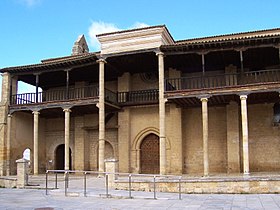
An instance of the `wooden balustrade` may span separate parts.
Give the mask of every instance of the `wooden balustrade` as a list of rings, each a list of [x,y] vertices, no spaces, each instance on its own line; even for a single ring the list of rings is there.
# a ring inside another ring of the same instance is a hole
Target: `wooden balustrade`
[[[189,90],[196,89],[218,88],[225,87],[232,87],[250,84],[260,84],[274,82],[280,82],[280,69],[273,69],[271,70],[265,70],[245,72],[243,74],[239,73],[223,74],[189,77],[174,78],[170,79],[165,79],[165,91]],[[36,103],[71,100],[89,98],[94,97],[98,97],[99,93],[98,86],[84,86],[86,87],[74,88],[69,88],[69,90],[63,89],[49,90],[41,92],[40,91],[36,97],[36,93],[27,93],[12,95],[11,98],[11,105]],[[120,92],[116,93],[105,88],[105,101],[118,104],[133,103],[154,102],[158,101],[159,93],[157,89],[142,90],[136,91]]]
[[[280,82],[280,69],[273,69],[271,70],[265,70],[245,72],[243,74],[239,73],[221,74],[206,76],[185,77],[168,79],[165,79],[165,91],[187,90],[196,89],[216,88],[225,87],[231,87],[250,84],[264,83],[273,82]]]
[[[127,92],[119,92],[118,95],[118,102],[121,103],[128,103],[145,102],[149,102],[158,101],[159,95],[159,91],[156,89],[152,89],[148,90],[133,91]]]

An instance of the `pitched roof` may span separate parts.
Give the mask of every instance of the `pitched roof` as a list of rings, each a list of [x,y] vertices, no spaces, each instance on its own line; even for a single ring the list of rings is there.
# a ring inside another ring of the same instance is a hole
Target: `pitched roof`
[[[200,38],[196,38],[181,40],[176,41],[175,44],[176,45],[187,44],[196,44],[203,43],[218,42],[234,40],[240,40],[244,39],[261,38],[268,37],[279,36],[280,34],[280,28],[276,28],[274,29],[270,29],[254,31],[237,33],[228,34],[212,36],[204,37]]]
[[[99,34],[96,35],[97,37],[109,35],[115,34],[119,34],[124,33],[137,31],[142,30],[156,28],[161,28],[165,27],[167,29],[165,25],[157,25],[155,26],[151,26],[139,28],[129,29],[126,30],[122,30],[111,32]]]
[[[42,59],[41,63],[28,65],[19,66],[3,68],[1,69],[0,70],[1,73],[8,72],[15,73],[19,72],[36,71],[40,71],[49,70],[57,68],[65,68],[77,65],[83,64],[97,60],[97,54],[95,53],[85,53],[87,54],[76,55],[54,58],[43,60]]]

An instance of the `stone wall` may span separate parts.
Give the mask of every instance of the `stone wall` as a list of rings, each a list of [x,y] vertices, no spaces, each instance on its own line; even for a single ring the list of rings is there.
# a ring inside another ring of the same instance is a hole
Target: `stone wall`
[[[249,155],[250,167],[251,171],[279,171],[280,167],[279,161],[280,159],[280,128],[277,126],[273,126],[273,104],[257,104],[255,105],[251,105],[248,107],[249,129]]]
[[[106,131],[105,158],[114,158],[118,160],[120,172],[140,172],[140,164],[139,149],[142,141],[148,134],[153,133],[159,136],[158,123],[158,105],[151,105],[147,106],[140,106],[126,107],[120,112],[115,114],[106,125]],[[203,174],[202,129],[201,108],[178,108],[175,104],[167,103],[166,108],[167,170],[168,174]],[[210,173],[234,173],[242,171],[242,144],[240,124],[240,106],[233,101],[230,105],[209,107],[209,165]],[[250,172],[265,172],[276,171],[280,169],[279,162],[280,156],[279,127],[273,126],[273,104],[260,104],[248,105]],[[98,162],[98,114],[92,114],[83,116],[71,117],[70,146],[72,153],[72,168],[78,170],[97,170]],[[64,143],[64,118],[45,119],[39,116],[39,159],[40,173],[44,173],[48,160],[53,160],[53,168],[55,165],[55,153],[57,146]],[[33,155],[33,117],[32,113],[15,112],[12,117],[11,142],[11,174],[16,174],[15,160],[20,159],[25,148],[31,148],[31,166]]]
[[[189,108],[183,110],[183,121],[182,125],[183,139],[183,147],[184,169],[184,173],[203,173],[203,155],[202,132],[202,125],[201,108]],[[210,173],[222,173],[226,172],[227,160],[226,122],[226,114],[225,107],[209,107],[208,111],[209,115],[209,159]]]
[[[265,179],[261,180],[228,180],[226,181],[221,179],[214,181],[203,181],[199,180],[195,181],[182,181],[181,186],[181,193],[197,193],[201,194],[202,193],[209,194],[213,193],[230,194],[235,193],[233,194],[240,193],[240,194],[247,193],[245,194],[252,193],[280,193],[280,180],[275,179],[269,180]],[[168,182],[158,181],[156,183],[156,192],[171,192],[178,193],[179,185],[178,181],[169,181]],[[132,190],[135,191],[140,191],[153,192],[154,186],[152,181],[148,182],[138,181],[134,181],[132,184]],[[128,182],[116,181],[114,185],[114,189],[124,190],[128,190]],[[132,191],[132,197],[133,193]]]

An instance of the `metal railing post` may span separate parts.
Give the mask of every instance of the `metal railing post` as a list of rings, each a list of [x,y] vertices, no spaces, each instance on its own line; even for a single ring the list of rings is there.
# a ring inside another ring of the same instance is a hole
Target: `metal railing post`
[[[65,178],[64,176],[65,180],[65,187],[64,185],[65,189],[65,196],[67,196],[68,180],[67,182],[68,177],[68,173],[66,170],[65,174]]]
[[[181,193],[181,178],[183,177],[179,177],[179,200],[182,200]]]
[[[132,199],[131,192],[131,180],[132,176],[131,178],[132,175],[130,173],[128,179],[129,177],[129,198]]]
[[[46,171],[46,187],[45,192],[46,190],[46,195],[48,195],[48,171]]]
[[[153,177],[153,181],[154,195],[154,199],[156,199],[156,176]]]
[[[106,197],[108,198],[109,197],[108,190],[108,175],[106,172],[105,176],[105,180],[106,190]]]
[[[57,180],[58,182],[57,177],[57,171],[55,174],[55,189],[58,189],[57,184]]]
[[[84,197],[88,196],[85,194],[87,193],[86,186],[87,188],[86,183],[86,178],[87,172],[84,172]]]

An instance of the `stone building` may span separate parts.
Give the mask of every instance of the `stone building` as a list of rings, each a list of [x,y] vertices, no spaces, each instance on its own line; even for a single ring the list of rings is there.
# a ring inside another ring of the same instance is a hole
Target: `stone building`
[[[44,173],[47,167],[53,169],[97,170],[104,171],[104,160],[109,157],[119,160],[119,172],[174,174],[204,174],[227,173],[276,172],[280,171],[280,136],[279,119],[280,107],[279,102],[280,80],[280,29],[275,29],[199,38],[175,41],[164,24],[150,27],[103,34],[96,36],[101,44],[101,52],[89,52],[83,35],[75,42],[71,56],[42,60],[39,64],[2,68],[2,98],[0,106],[1,125],[0,130],[0,175],[16,174],[15,160],[20,159],[25,149],[30,148],[33,174]],[[17,94],[18,80],[36,86],[34,93]]]

